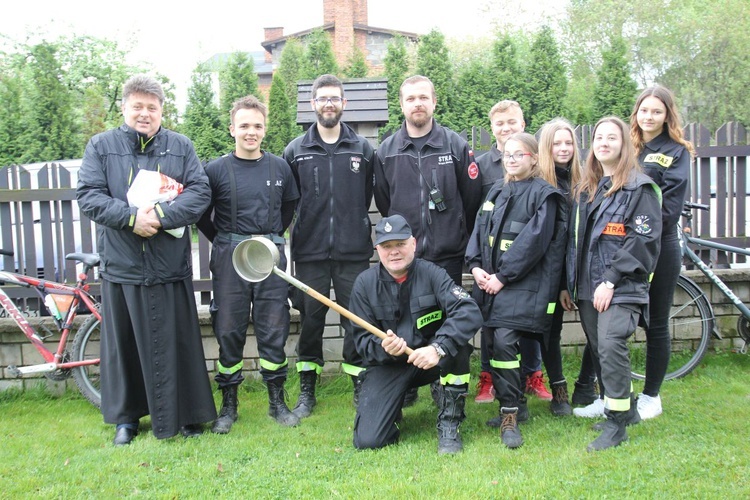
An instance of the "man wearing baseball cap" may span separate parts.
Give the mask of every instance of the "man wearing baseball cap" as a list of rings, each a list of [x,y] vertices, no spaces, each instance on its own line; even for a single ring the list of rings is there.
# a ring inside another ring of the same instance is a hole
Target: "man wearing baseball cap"
[[[475,302],[463,288],[457,285],[444,269],[432,263],[415,257],[416,242],[409,225],[400,214],[381,219],[375,227],[375,245],[380,262],[359,275],[354,284],[349,306],[353,313],[387,333],[387,338],[382,340],[358,325],[353,324],[353,338],[357,350],[364,360],[366,370],[361,373],[362,386],[354,427],[354,446],[359,449],[378,448],[397,442],[400,434],[398,425],[406,391],[439,380],[436,397],[439,409],[437,424],[439,454],[456,453],[463,449],[458,427],[465,417],[464,409],[470,374],[469,357],[473,349],[469,342],[481,325],[481,313]]]

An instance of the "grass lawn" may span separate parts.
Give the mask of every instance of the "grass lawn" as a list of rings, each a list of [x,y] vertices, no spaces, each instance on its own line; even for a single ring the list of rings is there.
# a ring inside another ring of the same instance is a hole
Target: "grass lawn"
[[[545,402],[530,398],[531,420],[521,426],[526,444],[518,450],[508,450],[501,444],[498,431],[483,424],[497,413],[497,405],[478,405],[473,402],[474,387],[466,406],[467,419],[461,427],[465,450],[458,456],[438,456],[435,423],[437,411],[425,386],[416,405],[405,410],[400,444],[376,451],[356,451],[351,444],[354,412],[349,379],[343,376],[325,380],[318,391],[318,404],[313,415],[296,428],[282,428],[267,416],[267,396],[261,383],[246,381],[240,393],[240,418],[229,435],[206,434],[194,439],[175,438],[159,441],[152,436],[148,419],[141,421],[141,433],[131,446],[116,448],[110,443],[115,429],[103,423],[99,412],[74,391],[55,398],[41,389],[22,393],[10,391],[0,394],[0,498],[73,497],[216,498],[554,498],[578,497],[595,498],[746,498],[750,496],[750,444],[747,437],[750,414],[750,356],[733,353],[710,354],[689,377],[665,383],[662,392],[664,415],[628,429],[630,440],[619,448],[588,454],[585,446],[597,436],[588,419],[552,417]],[[566,372],[571,386],[579,359],[567,359]],[[296,379],[288,382],[291,407],[298,392]]]

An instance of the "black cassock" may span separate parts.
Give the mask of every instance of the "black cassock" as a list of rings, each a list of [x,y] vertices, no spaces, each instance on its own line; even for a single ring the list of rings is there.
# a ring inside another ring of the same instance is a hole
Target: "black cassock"
[[[102,413],[106,423],[115,424],[135,421],[146,415],[151,414],[152,432],[156,438],[167,438],[177,434],[181,426],[211,421],[217,418],[206,366],[198,320],[192,281],[188,278],[181,281],[150,286],[118,284],[102,279],[102,306],[103,328],[101,343],[101,373]]]

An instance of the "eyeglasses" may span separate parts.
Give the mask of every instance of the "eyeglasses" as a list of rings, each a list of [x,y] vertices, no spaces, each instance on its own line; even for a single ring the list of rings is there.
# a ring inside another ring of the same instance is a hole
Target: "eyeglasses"
[[[530,153],[526,153],[519,151],[516,152],[512,154],[504,154],[503,157],[504,161],[510,161],[508,160],[513,159],[518,162],[519,162],[523,160],[524,156],[532,156],[532,154]]]
[[[334,105],[340,104],[343,100],[343,98],[341,97],[319,97],[314,99],[315,102],[320,105],[325,105],[329,102]]]

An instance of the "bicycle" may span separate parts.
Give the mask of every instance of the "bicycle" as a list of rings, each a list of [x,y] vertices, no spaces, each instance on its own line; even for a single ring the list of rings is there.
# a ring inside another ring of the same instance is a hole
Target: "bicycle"
[[[689,373],[700,363],[707,351],[712,337],[722,339],[717,327],[713,307],[705,293],[690,277],[681,274],[678,279],[673,301],[672,312],[670,316],[670,330],[672,337],[672,353],[665,380],[683,377]],[[737,325],[738,333],[745,343],[741,350],[744,354],[750,341],[750,310],[695,252],[690,246],[713,249],[750,256],[750,250],[697,238],[692,236],[692,209],[708,210],[709,206],[685,201],[682,216],[686,222],[679,231],[683,260],[688,265],[692,264],[706,276],[726,298],[731,301],[740,312]],[[631,362],[633,379],[645,380],[645,333],[639,328],[631,341]]]
[[[70,253],[65,258],[82,263],[84,269],[79,275],[75,286],[64,284],[6,271],[0,271],[0,285],[12,285],[34,289],[40,297],[40,301],[53,319],[60,336],[54,351],[43,342],[54,334],[42,324],[43,334],[30,325],[23,314],[4,290],[0,287],[0,303],[7,313],[12,318],[46,362],[40,364],[24,366],[7,366],[7,373],[20,378],[25,375],[42,373],[49,379],[59,381],[67,379],[72,374],[79,390],[86,399],[98,408],[101,404],[101,397],[99,385],[99,349],[101,317],[98,302],[89,292],[88,273],[99,264],[99,254],[85,253]],[[70,350],[68,346],[75,318],[79,313],[79,308],[88,310],[91,314],[82,324],[73,336]],[[13,252],[0,249],[0,254],[13,257]]]

